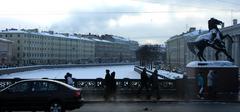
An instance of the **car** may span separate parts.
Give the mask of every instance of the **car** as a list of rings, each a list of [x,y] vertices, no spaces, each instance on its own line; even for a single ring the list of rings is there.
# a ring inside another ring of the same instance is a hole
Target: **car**
[[[32,79],[30,80],[23,80],[15,83],[5,88],[0,91],[0,107],[1,111],[9,110],[10,111],[14,110],[27,111],[31,110],[32,111],[36,111],[40,110],[52,112],[63,112],[66,110],[71,110],[82,107],[83,102],[81,94],[81,89],[71,86],[59,81],[48,79]]]

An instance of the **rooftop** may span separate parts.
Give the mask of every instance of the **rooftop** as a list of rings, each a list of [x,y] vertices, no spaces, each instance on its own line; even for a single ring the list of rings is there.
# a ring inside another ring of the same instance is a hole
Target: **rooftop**
[[[110,35],[106,34],[101,36],[89,34],[88,35],[78,34],[59,33],[57,33],[53,31],[40,31],[37,29],[16,29],[13,28],[9,29],[1,30],[0,34],[1,33],[22,33],[31,34],[47,36],[59,38],[77,39],[88,41],[94,41],[103,42],[112,43],[110,42],[117,43],[115,42],[120,43],[132,43],[136,42],[137,43],[136,41],[130,40],[123,37],[112,35]]]

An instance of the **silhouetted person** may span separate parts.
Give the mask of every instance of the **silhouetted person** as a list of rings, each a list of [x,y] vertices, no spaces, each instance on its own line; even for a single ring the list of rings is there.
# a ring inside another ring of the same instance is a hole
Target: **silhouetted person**
[[[65,76],[64,75],[65,81],[66,83],[72,86],[74,86],[74,82],[72,76],[72,74],[68,72],[67,72]]]
[[[207,80],[208,94],[208,98],[210,99],[214,99],[216,97],[214,85],[215,81],[215,71],[214,70],[210,70],[207,76]]]
[[[104,82],[104,87],[105,91],[104,96],[105,100],[109,100],[110,93],[111,91],[111,82],[110,69],[109,71],[107,68],[105,77]]]
[[[198,73],[196,79],[197,77],[198,91],[198,95],[200,99],[203,99],[204,97],[204,76],[202,72],[200,72]]]
[[[159,85],[158,82],[159,84],[158,77],[158,71],[156,70],[155,69],[150,78],[151,84],[151,94],[152,92],[151,96],[153,96],[155,94],[157,99],[160,99],[159,89]]]
[[[142,90],[145,88],[147,92],[147,97],[149,94],[149,78],[146,71],[146,69],[145,67],[141,73],[140,86],[139,91],[138,89],[138,94],[142,93]]]
[[[116,97],[116,90],[117,88],[115,76],[115,72],[112,72],[111,75],[111,87],[110,85],[111,89],[111,95],[114,99],[115,101]]]

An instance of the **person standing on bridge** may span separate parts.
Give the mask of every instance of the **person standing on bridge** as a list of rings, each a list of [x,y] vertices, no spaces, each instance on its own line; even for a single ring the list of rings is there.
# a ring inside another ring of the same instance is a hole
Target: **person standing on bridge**
[[[112,96],[115,101],[116,99],[116,90],[117,88],[115,76],[115,72],[112,72],[111,75],[111,83],[110,81],[111,89],[111,98]]]
[[[196,79],[197,77],[198,91],[198,96],[200,99],[204,99],[204,76],[202,72],[200,71],[197,75]]]
[[[208,98],[210,99],[214,99],[216,96],[215,87],[216,83],[215,85],[216,82],[215,77],[216,79],[215,73],[216,75],[216,71],[214,70],[210,70],[207,76],[207,80],[208,94]]]
[[[159,100],[161,98],[159,92],[159,86],[158,82],[159,84],[158,75],[158,71],[156,70],[155,69],[150,78],[151,84],[151,95],[152,97],[155,93],[156,95],[156,99]]]
[[[111,91],[111,82],[110,69],[109,71],[107,68],[106,73],[104,81],[104,93],[105,91],[104,96],[105,100],[107,100],[108,102]]]
[[[68,85],[74,86],[74,82],[72,76],[72,74],[68,72],[67,72],[65,76],[64,75],[65,80]]]
[[[147,97],[149,97],[148,93],[149,95],[149,78],[146,72],[146,68],[143,68],[143,71],[141,73],[140,86],[139,91],[138,89],[138,94],[142,93],[143,88],[145,88],[147,93]]]

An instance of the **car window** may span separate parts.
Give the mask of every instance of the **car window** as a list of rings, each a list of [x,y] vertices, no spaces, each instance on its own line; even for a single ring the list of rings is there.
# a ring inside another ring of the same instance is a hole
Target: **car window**
[[[40,92],[49,91],[56,91],[58,87],[57,86],[56,84],[48,82],[34,82],[33,85],[32,91]]]
[[[21,82],[23,83],[19,83],[9,88],[9,91],[14,93],[17,92],[24,92],[28,91],[30,87],[30,83],[28,82]]]

